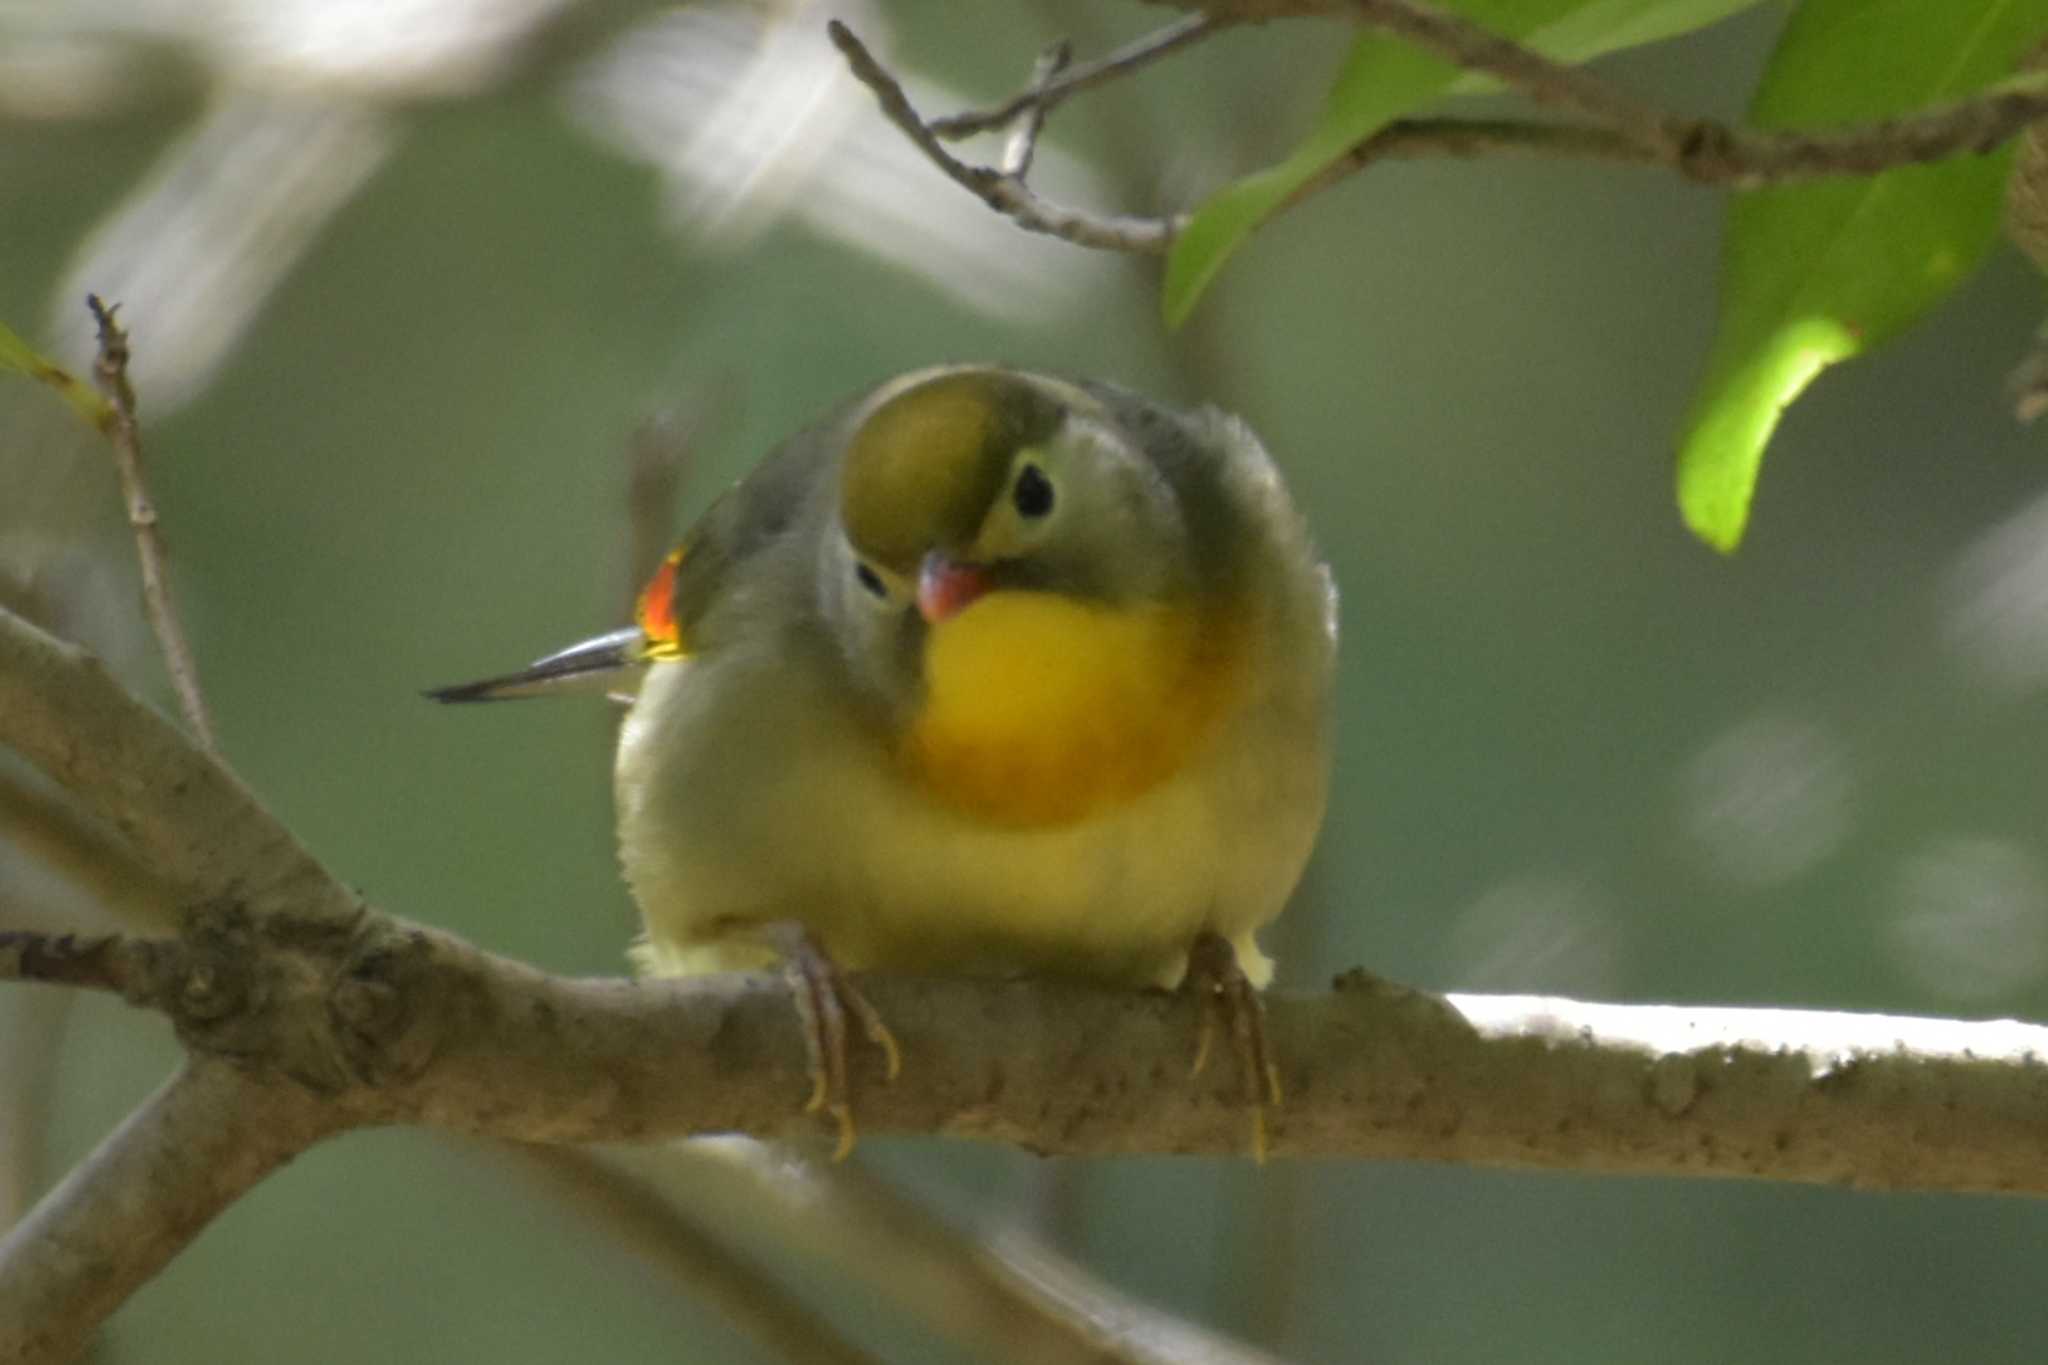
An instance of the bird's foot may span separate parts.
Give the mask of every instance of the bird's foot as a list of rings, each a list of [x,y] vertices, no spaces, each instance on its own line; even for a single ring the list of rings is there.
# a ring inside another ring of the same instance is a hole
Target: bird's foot
[[[853,1150],[857,1136],[851,1108],[847,1058],[848,1044],[847,1015],[857,1020],[866,1038],[884,1054],[886,1080],[894,1081],[902,1067],[900,1046],[877,1010],[843,973],[818,941],[801,925],[790,924],[776,935],[796,1008],[802,1021],[812,1090],[804,1112],[828,1114],[837,1126],[837,1141],[832,1160],[841,1161]]]
[[[1252,1115],[1251,1149],[1255,1161],[1263,1163],[1267,1154],[1267,1109],[1282,1104],[1281,1084],[1266,1033],[1264,1006],[1258,991],[1245,974],[1229,941],[1207,930],[1192,943],[1183,989],[1196,992],[1201,1009],[1199,1034],[1190,1076],[1199,1076],[1206,1067],[1219,1029],[1228,1033],[1245,1089],[1244,1100]]]

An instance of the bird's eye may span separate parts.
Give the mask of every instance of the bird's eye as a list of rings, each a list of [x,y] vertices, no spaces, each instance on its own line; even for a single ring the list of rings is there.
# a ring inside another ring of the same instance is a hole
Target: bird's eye
[[[855,569],[856,577],[861,586],[878,598],[886,597],[886,587],[877,572],[865,562],[858,562]]]
[[[1019,473],[1012,491],[1013,504],[1018,514],[1027,519],[1037,519],[1048,515],[1054,506],[1055,494],[1052,482],[1038,465],[1026,463]]]

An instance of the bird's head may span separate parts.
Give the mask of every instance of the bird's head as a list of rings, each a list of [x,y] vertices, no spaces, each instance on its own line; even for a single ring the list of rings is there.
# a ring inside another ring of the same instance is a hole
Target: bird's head
[[[960,367],[912,374],[881,388],[850,414],[838,484],[839,535],[825,549],[826,594],[856,673],[888,701],[909,704],[927,683],[934,652],[971,647],[982,667],[1028,679],[1032,656],[1087,647],[1087,641],[1061,625],[1170,602],[1192,582],[1187,529],[1173,490],[1139,440],[1090,392],[1062,380],[994,367]]]

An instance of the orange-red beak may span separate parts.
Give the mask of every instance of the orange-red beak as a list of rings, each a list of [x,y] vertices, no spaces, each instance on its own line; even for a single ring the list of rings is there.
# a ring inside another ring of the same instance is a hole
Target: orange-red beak
[[[927,623],[935,625],[959,613],[989,591],[991,584],[986,566],[955,562],[941,552],[934,551],[926,555],[920,567],[917,590],[917,607]]]

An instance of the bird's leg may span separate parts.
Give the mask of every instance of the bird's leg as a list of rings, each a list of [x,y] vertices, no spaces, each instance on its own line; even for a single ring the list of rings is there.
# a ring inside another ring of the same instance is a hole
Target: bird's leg
[[[769,935],[783,958],[794,1002],[802,1022],[812,1089],[804,1110],[808,1113],[824,1112],[834,1120],[839,1134],[833,1160],[843,1160],[854,1148],[856,1132],[851,1110],[847,1060],[847,1016],[851,1012],[869,1041],[884,1053],[886,1079],[893,1081],[901,1070],[901,1049],[877,1010],[843,973],[807,928],[791,920],[772,925]]]
[[[1267,1037],[1264,1006],[1256,988],[1246,976],[1229,941],[1211,931],[1204,931],[1191,944],[1184,988],[1197,993],[1201,1008],[1200,1029],[1190,1076],[1199,1076],[1206,1067],[1218,1028],[1227,1029],[1245,1087],[1245,1101],[1253,1113],[1252,1151],[1255,1159],[1263,1164],[1267,1151],[1267,1106],[1278,1107],[1282,1101],[1280,1080]]]

